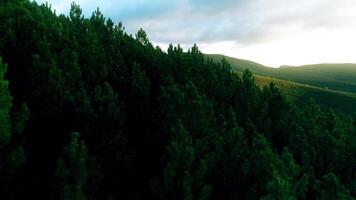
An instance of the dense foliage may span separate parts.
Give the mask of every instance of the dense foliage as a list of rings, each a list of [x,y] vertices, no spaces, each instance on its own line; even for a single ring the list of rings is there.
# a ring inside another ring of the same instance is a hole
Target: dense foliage
[[[166,52],[152,45],[143,30],[139,30],[135,36],[128,35],[120,22],[117,26],[97,9],[90,18],[84,18],[78,5],[72,4],[69,16],[55,14],[48,5],[38,5],[27,0],[1,1],[0,10],[0,114],[0,199],[325,199],[354,199],[356,191],[356,119],[333,112],[326,113],[313,103],[299,108],[285,98],[278,88],[272,83],[262,88],[257,86],[250,71],[245,71],[242,76],[232,72],[229,64],[224,59],[218,64],[204,57],[195,45],[186,53],[178,46],[170,46]]]

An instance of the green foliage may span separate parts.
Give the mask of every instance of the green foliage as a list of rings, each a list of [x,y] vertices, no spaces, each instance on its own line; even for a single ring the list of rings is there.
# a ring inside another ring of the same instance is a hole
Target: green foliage
[[[204,178],[208,170],[208,168],[206,160],[197,158],[197,154],[196,149],[198,148],[192,138],[184,127],[181,120],[178,120],[176,126],[172,130],[173,138],[167,148],[163,163],[164,163],[163,174],[161,186],[157,184],[157,180],[153,182],[158,198],[167,199],[208,199],[212,190],[211,186],[204,184]],[[161,191],[156,189],[161,188]]]
[[[151,45],[151,44],[147,36],[147,35],[143,29],[141,28],[136,34],[136,38],[141,44],[145,46],[150,45]]]
[[[75,20],[80,21],[78,20],[83,19],[82,16],[82,10],[79,5],[78,5],[73,2],[72,2],[70,10],[69,16],[72,21],[77,21]]]
[[[13,127],[12,125],[13,134],[18,135],[22,134],[28,121],[30,116],[30,112],[28,107],[27,104],[21,104],[21,107],[19,111],[14,113],[13,120]]]
[[[7,65],[3,64],[2,60],[0,56],[0,149],[4,147],[9,141],[11,134],[10,112],[10,111],[12,107],[12,98],[9,93],[8,88],[8,82],[5,78],[5,76],[7,69]]]
[[[16,198],[16,191],[18,188],[11,184],[13,179],[15,178],[22,166],[26,160],[25,153],[24,149],[22,145],[22,134],[25,128],[25,125],[28,120],[29,116],[29,110],[26,104],[22,104],[21,109],[12,115],[13,103],[13,99],[9,91],[8,86],[9,82],[5,79],[5,75],[7,71],[7,64],[2,63],[2,59],[0,56],[0,178],[1,176],[0,185],[0,193],[4,193],[3,198]]]
[[[356,194],[356,117],[345,115],[353,109],[354,103],[352,95],[254,75],[253,73],[270,73],[268,69],[255,63],[243,60],[235,61],[227,56],[217,62],[201,53],[196,44],[186,52],[179,46],[170,45],[166,52],[151,44],[146,33],[141,28],[134,37],[126,33],[122,23],[115,24],[97,8],[89,18],[85,18],[79,5],[73,3],[68,15],[56,15],[47,4],[42,5],[26,0],[4,2],[0,4],[0,53],[8,65],[0,63],[0,185],[1,199],[23,199],[27,198],[62,199],[286,199],[353,199]],[[327,97],[345,106],[339,106],[345,113],[335,111],[325,112],[325,104],[319,100]],[[321,105],[308,101],[306,97],[313,95]],[[80,132],[80,142],[78,133],[67,134],[74,130]],[[240,68],[242,73],[237,73],[232,70]]]
[[[314,186],[317,192],[317,195],[318,199],[324,200],[329,199],[336,199],[349,200],[353,199],[350,195],[350,193],[348,189],[340,183],[337,177],[333,173],[329,173],[329,174],[323,176],[323,179],[320,181],[316,181]]]
[[[280,158],[275,165],[276,171],[273,172],[273,176],[272,180],[267,184],[268,195],[263,199],[296,199],[297,194],[295,190],[295,184],[293,183],[296,178],[299,174],[299,167],[294,161],[293,156],[289,153],[288,149],[285,149],[283,153],[280,157]]]
[[[78,142],[79,133],[74,132],[71,136],[71,140],[69,144],[65,147],[63,155],[57,162],[57,168],[55,174],[56,183],[55,181],[56,193],[56,198],[65,200],[74,199],[83,200],[81,199],[86,199],[84,191],[85,189],[88,177],[88,170],[87,163],[89,158],[87,149],[84,142]]]

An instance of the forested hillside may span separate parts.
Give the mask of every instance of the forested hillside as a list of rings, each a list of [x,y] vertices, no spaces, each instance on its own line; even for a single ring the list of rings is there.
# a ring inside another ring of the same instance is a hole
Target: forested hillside
[[[257,77],[257,84],[263,86],[272,81],[280,88],[287,97],[299,106],[303,106],[308,101],[312,99],[321,106],[322,110],[326,111],[333,110],[349,114],[356,114],[356,64],[330,64],[308,65],[295,67],[291,66],[283,66],[279,68],[275,68],[267,67],[257,63],[250,61],[217,54],[207,54],[206,57],[210,58],[215,62],[220,62],[224,57],[231,65],[232,70],[241,73],[246,69],[251,70]]]
[[[311,103],[301,107],[295,106],[272,82],[262,88],[257,86],[251,72],[247,70],[241,75],[232,71],[229,63],[224,59],[217,63],[203,55],[195,44],[187,53],[179,46],[170,45],[167,51],[153,46],[144,31],[140,30],[133,36],[126,33],[123,25],[106,18],[98,8],[89,18],[83,17],[80,6],[73,3],[68,16],[55,14],[48,5],[38,5],[28,0],[0,1],[0,116],[0,199],[196,199],[355,199],[356,192],[356,117],[334,112],[323,112],[318,105]]]
[[[224,56],[231,64],[233,69],[240,72],[248,68],[253,72],[260,75],[272,77],[284,80],[297,82],[299,83],[311,85],[325,89],[330,89],[339,91],[344,92],[349,92],[356,93],[356,64],[341,63],[327,64],[319,64],[299,66],[283,66],[279,68],[275,68],[267,67],[257,63],[251,61],[234,58],[215,54],[210,55],[206,55],[216,61],[220,61]]]

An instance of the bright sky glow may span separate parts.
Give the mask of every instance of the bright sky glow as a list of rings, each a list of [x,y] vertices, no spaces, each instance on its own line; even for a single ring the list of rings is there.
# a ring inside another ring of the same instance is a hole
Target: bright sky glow
[[[105,15],[117,22],[122,21],[129,33],[134,33],[142,27],[154,43],[165,48],[169,43],[180,44],[185,48],[189,48],[196,42],[204,53],[217,53],[250,60],[272,67],[277,67],[281,65],[298,65],[318,63],[352,62],[356,64],[356,0],[350,0],[104,0],[75,0],[83,9],[85,16],[90,16],[92,11],[99,7]],[[72,0],[48,0],[57,13],[68,13]],[[42,3],[46,0],[37,0],[38,3]]]

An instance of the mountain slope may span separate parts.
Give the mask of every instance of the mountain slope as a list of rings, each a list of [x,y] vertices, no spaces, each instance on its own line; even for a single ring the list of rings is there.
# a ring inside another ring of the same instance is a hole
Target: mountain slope
[[[356,64],[317,64],[315,65],[308,65],[296,67],[286,68],[280,68],[272,70],[268,73],[261,73],[268,76],[269,76],[287,80],[291,80],[297,82],[335,90],[347,92],[356,92]]]
[[[217,54],[211,54],[206,56],[208,56],[218,63],[223,57],[230,63],[233,70],[239,72],[241,72],[247,69],[251,70],[254,74],[257,85],[263,86],[268,84],[272,81],[293,101],[300,105],[307,103],[310,99],[314,99],[323,109],[330,109],[339,110],[345,113],[354,114],[356,110],[356,83],[356,64],[330,64],[308,65],[296,67],[274,68],[267,67],[261,64],[247,60],[235,58]]]
[[[321,107],[321,108],[326,110],[332,108],[333,110],[337,110],[346,113],[350,114],[354,114],[356,110],[356,94],[343,92],[327,89],[317,87],[298,83],[289,81],[266,77],[255,75],[255,80],[257,84],[262,87],[268,84],[272,81],[281,89],[281,91],[297,104],[302,106],[310,101],[310,99],[314,99]]]
[[[232,72],[226,61],[221,64],[206,61],[196,45],[186,52],[179,46],[170,45],[166,52],[153,46],[141,28],[135,37],[125,32],[121,23],[115,25],[97,9],[88,19],[83,16],[79,5],[72,3],[69,15],[57,15],[49,4],[39,5],[33,0],[13,0],[0,3],[0,62],[0,199],[98,199],[165,200],[176,199],[204,200],[227,199],[273,199],[280,196],[284,199],[354,199],[356,174],[356,120],[337,113],[322,112],[316,104],[293,106],[273,84],[263,90],[255,84],[252,73],[246,71],[240,79],[238,72]]]
[[[233,70],[236,71],[241,71],[241,72],[248,68],[250,70],[255,74],[264,74],[269,73],[274,70],[272,69],[274,68],[267,67],[261,64],[251,61],[248,60],[235,58],[219,54],[206,54],[206,56],[211,58],[213,61],[218,62],[219,62],[224,58],[230,63]]]
[[[293,67],[272,68],[264,66],[264,65],[250,61],[226,56],[217,54],[210,54],[206,56],[211,58],[215,61],[220,61],[223,57],[230,63],[233,70],[238,71],[242,71],[247,68],[251,70],[255,74],[265,76],[272,77],[284,80],[296,82],[315,86],[327,89],[330,89],[345,92],[349,92],[356,93],[356,64],[320,64],[308,65]]]

